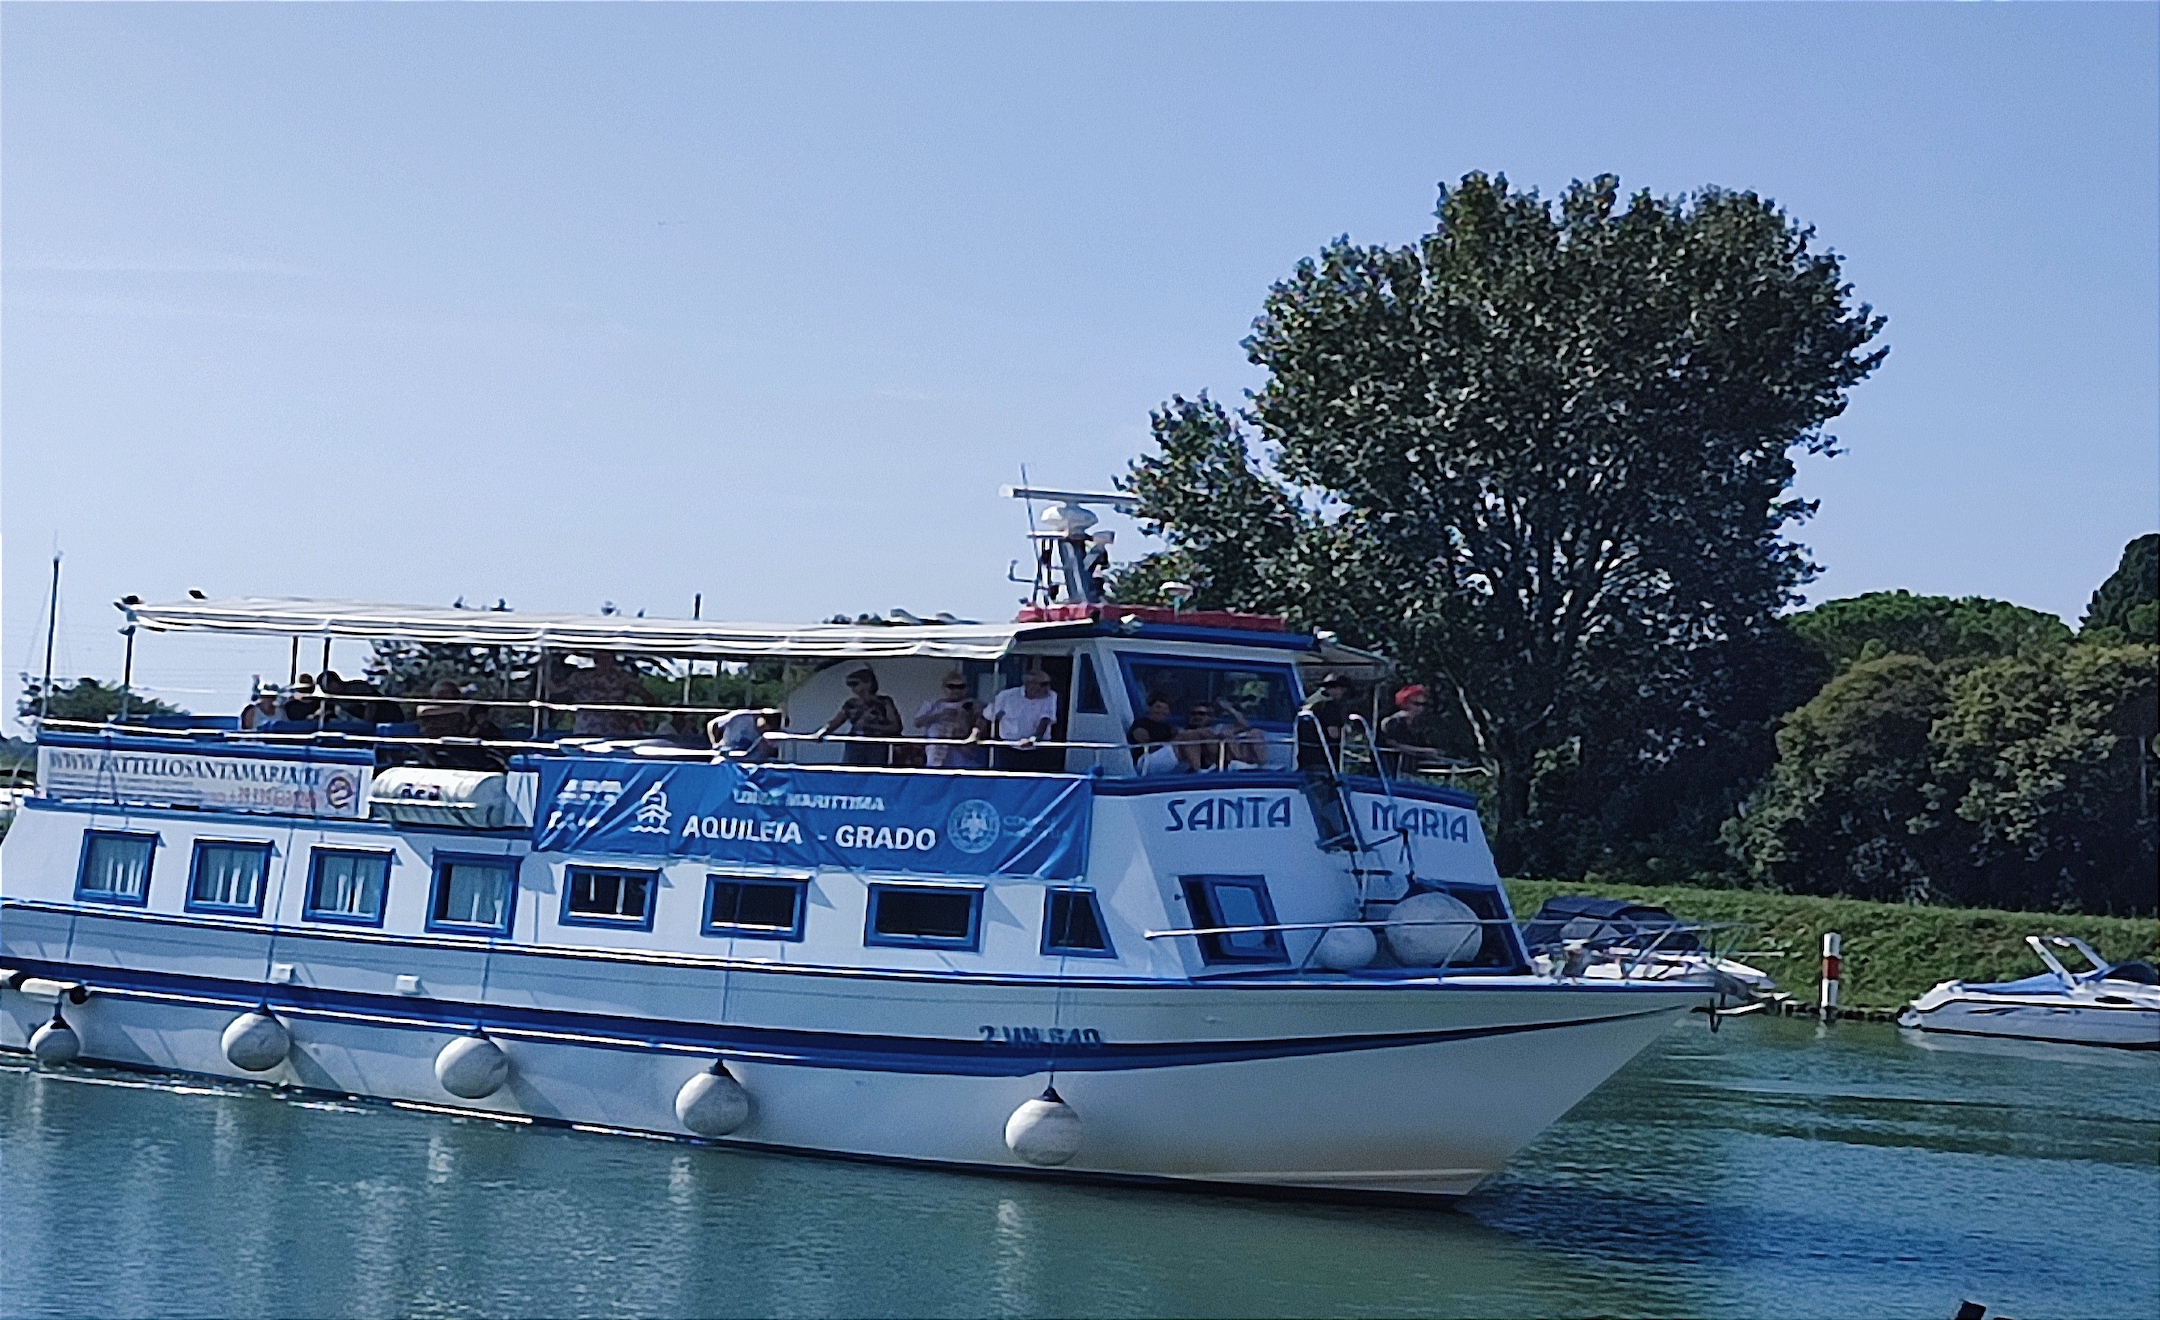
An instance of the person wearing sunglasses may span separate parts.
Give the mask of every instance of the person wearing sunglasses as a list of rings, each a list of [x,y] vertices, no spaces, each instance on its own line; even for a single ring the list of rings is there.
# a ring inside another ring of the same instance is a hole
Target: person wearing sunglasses
[[[968,685],[963,674],[954,670],[942,678],[939,695],[921,704],[913,723],[926,739],[932,740],[925,748],[924,764],[929,768],[978,768],[979,748],[960,744],[973,733],[979,715],[976,702],[970,698]]]
[[[898,739],[904,734],[903,718],[892,698],[879,692],[877,675],[866,665],[848,674],[845,681],[851,695],[816,736],[822,738],[844,728],[848,734],[861,738]],[[862,766],[886,766],[891,764],[893,745],[889,743],[849,742],[843,745],[843,764]]]

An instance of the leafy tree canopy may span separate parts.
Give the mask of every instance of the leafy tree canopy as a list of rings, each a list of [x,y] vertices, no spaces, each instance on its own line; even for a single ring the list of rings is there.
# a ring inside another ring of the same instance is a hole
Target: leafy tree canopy
[[[2080,627],[2087,631],[2105,628],[2117,629],[2123,639],[2145,642],[2160,640],[2160,533],[2143,535],[2127,543],[2116,571],[2094,592]]]
[[[1940,664],[2001,658],[2068,643],[2072,632],[2057,616],[1999,600],[1916,595],[1900,590],[1831,601],[1791,616],[1793,630],[1816,645],[1839,668],[1888,654],[1920,656]]]
[[[1708,651],[1763,631],[1813,568],[1781,532],[1809,510],[1789,493],[1792,449],[1832,450],[1823,428],[1884,355],[1867,349],[1883,322],[1852,299],[1837,261],[1767,199],[1716,189],[1681,198],[1621,197],[1612,175],[1572,185],[1556,203],[1474,173],[1442,193],[1435,229],[1402,249],[1336,241],[1273,288],[1245,348],[1269,378],[1242,419],[1207,400],[1174,399],[1153,417],[1157,452],[1136,462],[1126,480],[1146,524],[1169,542],[1171,561],[1129,570],[1120,593],[1189,573],[1204,605],[1276,610],[1392,655],[1410,675],[1440,686],[1493,777],[1503,865],[1517,864],[1538,758],[1579,738],[1617,692],[1632,711],[1699,711]],[[1670,755],[1674,729],[1642,729],[1636,754]],[[1268,448],[1255,458],[1247,426]]]
[[[106,685],[93,678],[83,677],[71,684],[62,679],[54,681],[49,706],[40,700],[41,680],[25,677],[25,690],[18,702],[18,715],[25,717],[39,716],[43,704],[45,713],[52,719],[97,723],[117,718],[125,695],[129,715],[187,714],[183,709],[137,692],[129,693],[120,685]]]

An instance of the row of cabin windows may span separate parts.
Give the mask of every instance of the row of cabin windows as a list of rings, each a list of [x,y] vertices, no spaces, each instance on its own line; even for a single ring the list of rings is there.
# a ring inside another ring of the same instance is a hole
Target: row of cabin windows
[[[979,887],[871,884],[864,940],[866,944],[974,951],[979,947],[983,890]],[[518,860],[512,857],[437,854],[427,926],[433,931],[507,936],[514,913]],[[800,941],[806,928],[807,880],[709,875],[701,928],[708,935]],[[383,922],[392,854],[371,850],[316,848],[312,850],[302,915],[307,920],[374,926]],[[261,916],[271,847],[268,842],[200,840],[195,845],[186,903],[188,911]],[[562,924],[651,930],[660,875],[654,871],[571,865],[565,875]],[[87,901],[140,905],[146,903],[157,835],[97,830],[85,832],[76,896]],[[1046,892],[1042,952],[1114,958],[1095,892],[1055,887]]]

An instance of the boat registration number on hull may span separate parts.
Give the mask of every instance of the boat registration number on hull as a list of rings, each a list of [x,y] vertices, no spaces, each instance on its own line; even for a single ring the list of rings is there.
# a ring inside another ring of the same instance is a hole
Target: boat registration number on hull
[[[1100,1046],[1103,1042],[1099,1031],[1091,1028],[1004,1026],[983,1025],[979,1027],[984,1045],[1003,1047],[1062,1046],[1087,1048]]]

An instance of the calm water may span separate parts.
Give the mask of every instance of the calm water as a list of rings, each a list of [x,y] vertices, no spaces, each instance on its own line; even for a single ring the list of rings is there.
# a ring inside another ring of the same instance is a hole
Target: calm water
[[[0,1314],[31,1315],[1476,1315],[1950,1316],[1964,1297],[2019,1316],[2152,1317],[2160,1308],[2160,1059],[2045,1046],[1958,1051],[1920,1048],[1886,1027],[1741,1019],[1713,1036],[1692,1018],[1454,1211],[1349,1208],[1043,1184],[758,1155],[160,1083],[114,1074],[34,1075],[14,1060],[0,1066]]]

